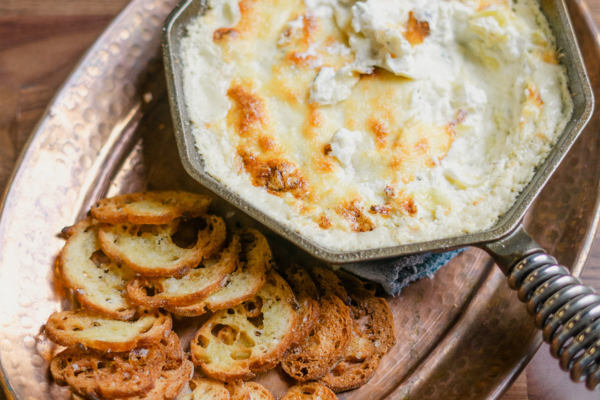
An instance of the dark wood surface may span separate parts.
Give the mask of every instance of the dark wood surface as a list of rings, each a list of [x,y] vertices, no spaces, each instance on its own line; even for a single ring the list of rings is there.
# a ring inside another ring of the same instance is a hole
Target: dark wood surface
[[[19,154],[32,130],[56,91],[75,66],[80,58],[110,22],[130,0],[0,0],[0,190],[4,190]],[[523,373],[504,396],[502,400],[577,400],[600,399],[600,394],[587,392],[581,385],[572,384],[551,357],[547,346],[543,346]],[[583,281],[600,291],[600,234],[595,242],[583,274]],[[600,0],[587,0],[587,5],[596,22],[600,23]]]

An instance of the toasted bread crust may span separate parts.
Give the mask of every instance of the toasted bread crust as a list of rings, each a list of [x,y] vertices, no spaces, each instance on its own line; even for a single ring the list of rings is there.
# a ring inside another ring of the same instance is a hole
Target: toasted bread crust
[[[117,224],[129,222],[135,224],[166,224],[179,217],[192,218],[205,214],[210,206],[211,199],[206,196],[179,191],[155,191],[149,192],[121,195],[112,198],[100,200],[91,210],[93,217],[99,221],[106,223]]]
[[[263,286],[266,280],[266,273],[270,267],[272,255],[269,245],[265,237],[258,231],[254,229],[248,229],[241,233],[242,239],[242,250],[240,254],[240,263],[235,271],[230,274],[224,287],[210,295],[205,299],[188,306],[166,306],[165,308],[174,314],[189,317],[205,314],[208,310],[215,311],[235,306],[254,297]]]
[[[344,271],[338,271],[337,274],[341,277],[341,282],[348,291],[352,299],[351,309],[354,314],[354,319],[360,320],[361,316],[369,316],[365,331],[371,341],[381,343],[376,346],[379,352],[384,354],[388,352],[391,347],[395,345],[396,341],[395,327],[393,321],[393,315],[385,299],[374,296],[369,288],[365,288],[365,282]]]
[[[49,317],[45,327],[46,335],[54,342],[65,347],[80,346],[101,351],[121,352],[128,351],[141,346],[147,346],[155,344],[168,335],[172,327],[172,321],[169,314],[163,314],[156,310],[141,310],[138,318],[130,321],[114,320],[84,309],[56,312]]]
[[[299,323],[294,336],[291,346],[295,346],[303,342],[306,337],[312,332],[319,318],[320,313],[319,302],[319,295],[315,285],[307,271],[296,265],[285,270],[285,276],[293,291],[299,306],[297,311]]]
[[[267,281],[255,298],[232,308],[217,311],[200,329],[191,343],[192,362],[201,367],[205,374],[214,379],[230,381],[254,378],[256,372],[261,372],[274,366],[291,342],[298,319],[294,310],[295,300],[292,291],[284,280],[276,272],[270,271],[267,277]]]
[[[54,357],[50,365],[50,370],[57,384],[62,385],[68,384],[73,392],[85,397],[98,398],[118,398],[138,396],[148,393],[155,387],[155,382],[160,376],[166,357],[164,344],[159,343],[146,348],[138,348],[126,353],[105,353],[94,351],[83,353],[74,348],[68,348]]]
[[[224,381],[223,384],[228,390],[230,395],[230,400],[251,400],[250,393],[244,382],[245,381],[232,381],[228,382]]]
[[[193,304],[222,288],[228,275],[236,269],[239,263],[240,239],[239,235],[234,235],[230,243],[219,256],[218,260],[203,261],[199,267],[191,270],[188,274],[181,278],[139,278],[131,280],[126,287],[129,297],[134,304],[157,308],[162,307],[175,307]],[[147,288],[153,288],[156,293],[152,296],[148,295]]]
[[[205,218],[207,224],[206,228],[198,232],[199,242],[198,240],[199,246],[202,250],[204,258],[209,258],[218,253],[221,249],[227,237],[227,229],[223,218],[215,215],[206,215]]]
[[[126,265],[138,274],[146,277],[183,276],[192,268],[196,267],[203,258],[212,256],[220,247],[226,238],[226,230],[224,222],[220,217],[207,216],[207,228],[198,232],[198,240],[193,247],[184,249],[177,246],[173,241],[173,236],[178,230],[179,220],[175,220],[165,225],[135,225],[127,223],[116,225],[106,225],[100,228],[98,236],[104,253],[114,261]]]
[[[349,305],[351,300],[342,284],[341,285],[340,279],[335,272],[329,269],[315,266],[311,266],[308,270],[316,285],[318,290],[321,295],[330,294],[334,294],[344,302],[344,304]]]
[[[194,365],[188,358],[182,361],[180,366],[174,369],[164,369],[157,381],[154,389],[142,398],[127,399],[130,400],[171,400],[175,399],[189,380],[194,370]]]
[[[251,400],[275,400],[273,396],[270,391],[263,386],[255,382],[246,382],[245,386],[249,392]]]
[[[291,349],[282,360],[282,367],[287,374],[298,381],[304,382],[320,378],[333,368],[336,362],[340,360],[351,340],[352,322],[349,308],[336,296],[332,294],[327,294],[320,298],[320,318],[312,333],[299,345]]]
[[[353,340],[344,355],[344,360],[337,364],[334,369],[321,378],[321,382],[337,393],[355,389],[367,383],[375,373],[383,356],[395,343],[395,330],[393,322],[393,316],[385,300],[374,296],[371,291],[363,287],[363,282],[349,274],[344,272],[337,273],[342,278],[341,282],[346,288],[352,300],[350,307],[353,315]]]
[[[88,218],[69,228],[69,237],[58,258],[58,270],[60,278],[66,286],[74,290],[79,301],[84,308],[96,311],[117,319],[127,320],[133,317],[136,309],[123,292],[129,279],[134,278],[134,273],[126,266],[118,265],[107,258],[103,259],[100,251],[101,247],[98,237],[99,226],[92,219]]]
[[[190,379],[194,369],[194,365],[189,359],[185,359],[177,369],[163,369],[152,390],[142,396],[128,397],[122,400],[172,400],[176,398]]]
[[[177,368],[172,369],[168,369],[164,367],[158,379],[156,380],[154,388],[147,393],[141,396],[127,397],[122,400],[172,400],[176,398],[190,379],[191,375],[193,374],[194,366],[190,360],[185,358]],[[84,400],[87,398],[75,393],[72,393],[72,400]],[[96,400],[110,400],[107,398],[96,398]]]
[[[165,348],[165,363],[163,366],[163,370],[169,370],[178,369],[186,358],[186,356],[182,349],[180,341],[178,335],[172,331],[168,336],[161,341]]]
[[[317,382],[310,382],[306,383],[300,384],[294,386],[290,388],[280,400],[337,400],[337,396],[329,389],[325,386]]]
[[[196,378],[189,382],[193,392],[182,396],[180,400],[229,400],[230,396],[229,392],[225,386],[222,383],[207,379]]]

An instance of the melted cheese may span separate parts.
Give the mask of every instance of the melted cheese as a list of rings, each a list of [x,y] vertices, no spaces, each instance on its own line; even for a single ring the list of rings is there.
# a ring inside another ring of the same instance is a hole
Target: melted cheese
[[[209,12],[191,22],[181,46],[186,100],[198,149],[208,173],[270,215],[319,244],[334,250],[368,249],[455,236],[489,229],[508,210],[545,158],[573,112],[565,70],[557,61],[554,39],[536,0],[429,0],[241,0],[211,0]]]

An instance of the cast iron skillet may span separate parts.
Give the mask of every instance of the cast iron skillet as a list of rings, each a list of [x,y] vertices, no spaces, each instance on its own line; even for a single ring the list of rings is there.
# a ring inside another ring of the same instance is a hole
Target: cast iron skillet
[[[522,222],[524,215],[574,143],[591,117],[594,104],[592,90],[575,37],[564,0],[540,0],[541,8],[549,21],[562,55],[561,62],[567,69],[574,106],[573,115],[553,150],[544,163],[536,172],[532,180],[519,196],[513,207],[488,231],[440,240],[384,248],[345,252],[331,251],[303,237],[293,230],[259,210],[204,171],[202,159],[196,149],[184,100],[182,65],[179,58],[179,40],[185,33],[185,26],[190,19],[204,13],[207,8],[205,0],[183,0],[167,19],[163,31],[163,50],[169,96],[178,148],[184,167],[191,176],[218,195],[314,256],[326,262],[338,264],[395,257],[423,252],[441,252],[468,246],[477,246],[489,253],[508,278],[509,287],[518,291],[518,298],[525,303],[538,328],[543,330],[543,339],[550,344],[553,356],[559,359],[561,368],[570,372],[571,379],[577,382],[585,380],[589,389],[600,387],[600,298],[592,288],[584,285],[537,244],[524,229]]]

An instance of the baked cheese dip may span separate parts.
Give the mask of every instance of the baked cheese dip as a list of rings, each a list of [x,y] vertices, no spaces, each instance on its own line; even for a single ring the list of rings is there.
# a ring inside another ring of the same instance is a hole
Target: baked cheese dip
[[[198,151],[208,173],[258,208],[318,244],[338,251],[377,248],[462,235],[490,229],[514,202],[552,148],[571,115],[573,106],[567,85],[566,69],[560,65],[555,41],[537,0],[246,0],[209,0],[208,12],[189,23],[180,54],[184,69],[185,98]]]

